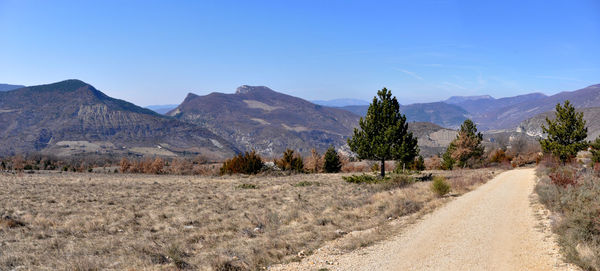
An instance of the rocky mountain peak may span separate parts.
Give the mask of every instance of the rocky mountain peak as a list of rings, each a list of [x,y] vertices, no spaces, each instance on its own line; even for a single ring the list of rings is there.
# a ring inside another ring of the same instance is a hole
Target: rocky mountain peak
[[[239,87],[236,90],[235,94],[249,94],[259,92],[270,91],[274,91],[269,88],[264,86],[255,86],[243,85]]]

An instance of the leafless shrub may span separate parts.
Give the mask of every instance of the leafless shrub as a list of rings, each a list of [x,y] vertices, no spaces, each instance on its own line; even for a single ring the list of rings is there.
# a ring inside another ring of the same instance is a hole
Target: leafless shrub
[[[311,151],[311,156],[308,157],[304,159],[304,168],[306,172],[318,173],[322,172],[324,160],[323,161],[323,156],[316,151],[317,150],[313,148]]]
[[[437,170],[441,169],[441,160],[439,156],[435,156],[431,157],[425,158],[425,166],[427,170]]]

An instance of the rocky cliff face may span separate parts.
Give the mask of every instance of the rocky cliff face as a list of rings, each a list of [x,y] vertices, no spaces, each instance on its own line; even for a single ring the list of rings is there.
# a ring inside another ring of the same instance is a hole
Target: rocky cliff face
[[[457,131],[455,130],[444,128],[435,124],[426,122],[411,122],[409,125],[409,130],[417,137],[421,155],[425,157],[436,155],[443,153],[449,144],[455,139],[457,135]]]
[[[215,159],[220,159],[233,155],[237,149],[225,140],[200,126],[186,124],[180,121],[157,114],[151,111],[121,100],[110,98],[90,85],[78,80],[68,80],[53,84],[29,87],[0,93],[0,139],[3,143],[0,147],[0,155],[7,155],[28,152],[48,152],[67,155],[80,152],[113,153],[135,152],[142,150],[147,154],[175,154],[185,152],[202,154]]]

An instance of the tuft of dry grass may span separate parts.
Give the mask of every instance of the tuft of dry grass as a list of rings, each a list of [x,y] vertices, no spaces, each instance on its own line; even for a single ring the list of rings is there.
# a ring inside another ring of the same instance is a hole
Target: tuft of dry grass
[[[327,242],[354,232],[372,232],[372,235],[357,235],[357,241],[348,242],[345,250],[368,245],[391,234],[386,229],[389,220],[430,209],[448,199],[438,199],[429,189],[430,182],[408,183],[401,179],[394,183],[356,184],[348,183],[341,178],[345,174],[303,174],[288,176],[239,176],[213,177],[129,174],[44,173],[22,175],[0,175],[0,269],[38,269],[69,270],[140,269],[251,270],[264,268],[276,263],[298,260],[301,253],[309,254]],[[457,194],[494,176],[487,169],[432,172],[436,175],[444,175]]]

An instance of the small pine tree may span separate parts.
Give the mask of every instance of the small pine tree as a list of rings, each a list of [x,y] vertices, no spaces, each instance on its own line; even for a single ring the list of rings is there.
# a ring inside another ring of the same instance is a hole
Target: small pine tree
[[[335,150],[333,146],[330,146],[327,150],[325,154],[324,163],[324,168],[325,172],[330,173],[336,173],[340,171],[342,166],[339,155],[338,154]]]
[[[540,143],[543,151],[551,154],[560,160],[563,164],[574,157],[578,151],[585,149],[588,145],[585,141],[587,134],[586,122],[583,118],[583,113],[574,111],[576,110],[567,99],[562,107],[560,103],[556,105],[555,120],[546,119],[546,125],[542,125],[543,133],[547,135],[547,139],[541,139]]]
[[[484,148],[481,142],[482,142],[483,137],[481,133],[477,131],[476,125],[469,119],[468,119],[463,122],[456,138],[452,142],[446,151],[443,158],[444,158],[443,166],[447,169],[452,169],[455,163],[460,167],[464,167],[473,165],[478,160],[481,158],[484,152]]]
[[[425,169],[425,164],[423,156],[419,155],[413,162],[411,165],[411,170],[418,171],[426,170]]]
[[[445,170],[452,170],[456,162],[454,158],[453,160],[451,153],[455,150],[454,142],[451,142],[442,156],[441,168]]]
[[[357,154],[359,159],[367,159],[379,161],[381,165],[380,177],[385,177],[385,160],[395,160],[408,164],[412,162],[419,152],[417,142],[417,138],[413,136],[412,132],[408,131],[408,124],[404,115],[400,113],[400,106],[396,98],[392,96],[392,92],[384,88],[378,91],[368,109],[366,117],[360,119],[359,123],[360,129],[355,128],[352,138],[348,139],[348,143],[352,151]]]
[[[293,150],[289,149],[287,149],[284,153],[282,159],[276,161],[277,166],[281,169],[285,171],[290,171],[303,172],[304,166],[303,160],[301,156],[297,155],[295,155]]]

